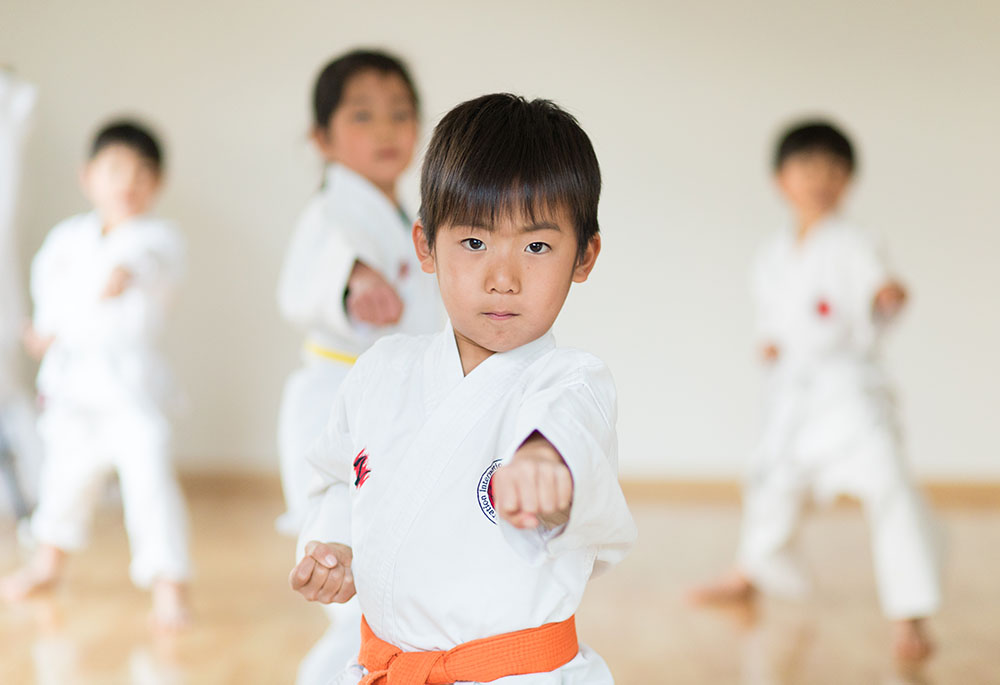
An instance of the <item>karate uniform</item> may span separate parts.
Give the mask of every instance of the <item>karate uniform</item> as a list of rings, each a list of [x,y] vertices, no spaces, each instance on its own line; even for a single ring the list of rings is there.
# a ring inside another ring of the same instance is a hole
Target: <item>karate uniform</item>
[[[309,539],[351,545],[358,600],[374,635],[406,651],[446,650],[469,641],[565,620],[575,613],[591,575],[621,560],[637,533],[617,480],[616,399],[612,377],[601,361],[581,351],[556,348],[551,333],[511,351],[490,356],[465,377],[452,329],[420,337],[399,336],[383,339],[359,360],[343,384],[323,439],[315,444],[311,459],[317,470],[306,523],[300,538],[299,557]],[[552,531],[515,529],[498,517],[493,504],[491,476],[537,430],[559,450],[574,478],[574,500],[568,523]],[[575,658],[554,672],[505,677],[494,681],[499,684],[610,683],[613,679],[602,659],[583,644]],[[356,684],[365,670],[354,663],[334,683]]]
[[[300,219],[282,269],[278,291],[280,310],[286,319],[307,333],[301,366],[290,377],[285,385],[279,420],[279,447],[282,479],[287,511],[278,521],[280,531],[298,535],[304,513],[311,472],[306,456],[310,444],[322,434],[339,388],[356,358],[382,336],[400,332],[421,333],[439,330],[443,317],[435,278],[422,272],[413,247],[410,222],[371,182],[343,165],[329,165],[322,189],[310,201]],[[358,654],[360,612],[354,603],[324,607],[334,624],[306,658],[299,671],[299,685],[326,684],[332,664],[337,669]],[[344,298],[349,278],[356,262],[360,260],[390,281],[403,303],[402,320],[394,326],[376,327],[353,320],[346,313]]]
[[[104,236],[100,217],[92,213],[69,218],[52,229],[32,263],[31,288],[35,306],[34,325],[40,335],[55,337],[40,366],[37,382],[44,408],[38,424],[46,455],[41,478],[39,504],[31,523],[36,540],[70,551],[86,544],[91,515],[108,475],[117,470],[132,554],[131,577],[141,588],[158,579],[184,581],[189,575],[186,516],[183,500],[172,466],[169,447],[170,429],[163,409],[172,392],[168,368],[157,347],[171,293],[182,269],[183,245],[172,224],[152,217],[136,217]],[[121,266],[133,273],[132,281],[118,297],[101,297],[115,268]]]
[[[37,98],[35,87],[0,69],[0,461],[11,486],[16,486],[16,492],[0,487],[0,510],[8,509],[3,503],[13,498],[14,509],[29,505],[35,496],[41,458],[31,397],[20,381],[21,335],[25,317],[15,235],[15,218],[21,175],[23,152]]]
[[[763,589],[784,594],[801,594],[809,586],[791,551],[804,503],[811,496],[826,502],[841,494],[858,497],[864,505],[872,530],[873,557],[883,612],[894,620],[934,614],[940,603],[940,564],[936,527],[906,468],[891,386],[879,362],[880,325],[873,313],[875,294],[891,279],[874,243],[863,233],[840,219],[830,218],[814,229],[800,245],[791,230],[776,237],[758,255],[753,276],[760,345],[775,344],[780,356],[766,371],[764,431],[751,465],[746,491],[740,564]]]

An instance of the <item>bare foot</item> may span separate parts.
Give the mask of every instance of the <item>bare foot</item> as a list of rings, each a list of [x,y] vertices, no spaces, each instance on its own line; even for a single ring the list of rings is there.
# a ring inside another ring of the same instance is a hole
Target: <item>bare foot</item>
[[[65,559],[65,552],[49,545],[41,545],[35,552],[30,561],[20,568],[0,579],[0,599],[8,601],[17,601],[23,599],[36,592],[50,588],[57,583],[60,578]]]
[[[904,662],[918,662],[927,659],[935,649],[926,632],[924,619],[917,618],[893,622],[893,651],[898,660]]]
[[[688,602],[697,605],[734,603],[741,602],[747,602],[755,596],[756,589],[752,582],[738,569],[734,569],[725,575],[709,583],[698,586],[689,590],[685,595]]]
[[[150,618],[152,624],[155,629],[171,632],[180,630],[190,625],[191,621],[190,608],[187,601],[187,589],[185,584],[162,579],[154,582],[152,590],[152,596],[153,610]]]

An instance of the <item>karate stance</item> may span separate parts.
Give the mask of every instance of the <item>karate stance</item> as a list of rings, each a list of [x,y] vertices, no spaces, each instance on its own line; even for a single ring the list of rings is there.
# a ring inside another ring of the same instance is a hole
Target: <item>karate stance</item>
[[[890,385],[879,360],[880,333],[899,314],[907,293],[891,276],[869,237],[837,215],[854,169],[854,152],[846,136],[826,123],[808,123],[793,128],[782,138],[776,156],[776,181],[796,217],[795,229],[782,232],[762,248],[753,271],[760,354],[767,368],[765,424],[745,488],[743,529],[736,569],[718,581],[692,591],[693,600],[703,602],[750,599],[755,590],[799,596],[808,586],[794,556],[794,542],[803,507],[811,496],[826,502],[841,494],[856,496],[863,504],[871,526],[873,555],[883,613],[893,622],[893,649],[901,660],[920,660],[932,650],[924,619],[937,611],[940,603],[940,559],[934,523],[906,468]]]
[[[616,395],[611,375],[600,359],[581,351],[557,347],[550,332],[572,283],[587,280],[601,249],[597,220],[600,172],[591,142],[573,118],[550,102],[499,94],[480,97],[455,107],[437,126],[423,166],[421,215],[412,232],[423,271],[436,274],[450,324],[435,335],[385,337],[361,357],[344,382],[324,437],[311,454],[319,476],[311,497],[291,586],[311,601],[345,602],[357,593],[364,616],[360,655],[333,683],[404,685],[463,681],[511,684],[610,683],[613,679],[602,658],[578,641],[573,618],[590,576],[621,560],[637,533],[617,480]]]
[[[38,506],[32,517],[32,532],[39,545],[28,564],[0,580],[0,595],[13,600],[54,584],[62,575],[67,553],[85,546],[91,517],[109,475],[118,472],[132,557],[130,575],[138,587],[152,587],[154,625],[163,628],[181,627],[188,619],[185,583],[189,575],[186,512],[171,462],[169,426],[162,407],[169,391],[168,371],[157,346],[171,293],[180,276],[184,252],[181,240],[172,224],[148,215],[160,188],[162,179],[160,146],[147,131],[132,122],[113,122],[98,133],[81,176],[83,189],[95,210],[63,221],[50,232],[31,265],[31,289],[34,306],[33,328],[26,337],[29,351],[41,360],[37,384],[44,408],[38,424],[45,452]]]

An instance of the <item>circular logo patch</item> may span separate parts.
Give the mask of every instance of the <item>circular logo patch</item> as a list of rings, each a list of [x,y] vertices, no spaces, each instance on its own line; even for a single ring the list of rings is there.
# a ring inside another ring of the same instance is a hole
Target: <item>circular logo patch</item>
[[[486,517],[496,525],[497,517],[494,502],[492,484],[492,477],[496,470],[501,466],[502,460],[498,459],[493,461],[481,476],[477,490],[477,498],[481,509]]]

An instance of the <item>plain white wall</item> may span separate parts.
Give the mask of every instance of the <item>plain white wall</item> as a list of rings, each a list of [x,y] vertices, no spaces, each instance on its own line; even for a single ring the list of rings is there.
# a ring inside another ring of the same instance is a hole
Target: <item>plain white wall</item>
[[[386,47],[409,59],[424,97],[425,133],[454,103],[486,92],[504,90],[554,99],[577,115],[595,142],[606,182],[600,211],[606,246],[592,281],[573,292],[557,329],[561,342],[595,351],[610,364],[619,385],[622,471],[629,476],[728,477],[738,475],[757,428],[757,373],[748,341],[751,319],[745,277],[755,245],[784,219],[767,171],[771,145],[782,123],[804,114],[831,114],[852,132],[861,154],[861,173],[848,212],[887,238],[894,265],[913,290],[912,306],[887,348],[890,367],[898,379],[913,461],[922,477],[1000,478],[1000,461],[993,429],[1000,406],[1000,326],[996,301],[1000,286],[999,135],[1000,4],[984,2],[802,3],[795,0],[701,3],[508,0],[502,3],[436,2],[139,2],[110,0],[94,3],[5,0],[0,15],[0,59],[40,87],[40,110],[28,150],[21,234],[25,264],[55,221],[86,208],[76,188],[76,171],[94,126],[114,113],[137,113],[157,125],[168,143],[169,184],[159,210],[183,224],[190,247],[190,274],[168,343],[190,399],[190,413],[177,423],[178,451],[185,469],[275,470],[275,422],[282,384],[297,359],[299,337],[277,316],[273,288],[294,219],[319,178],[318,163],[305,142],[310,85],[319,67],[334,54],[360,44]],[[405,190],[415,197],[413,173]]]

